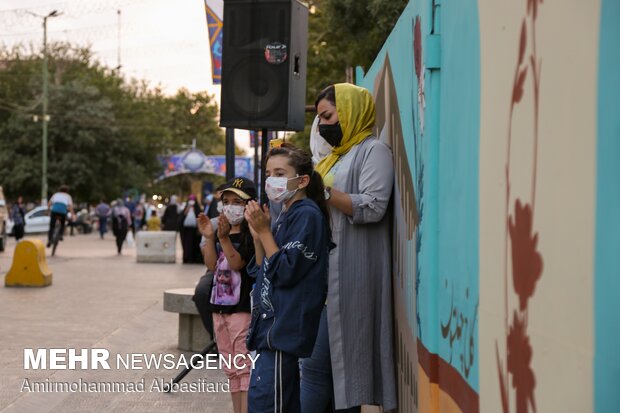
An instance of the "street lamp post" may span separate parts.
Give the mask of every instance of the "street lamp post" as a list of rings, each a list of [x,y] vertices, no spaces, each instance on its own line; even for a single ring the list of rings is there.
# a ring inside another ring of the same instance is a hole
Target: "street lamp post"
[[[43,69],[43,88],[42,111],[42,180],[41,199],[42,205],[47,204],[47,195],[48,191],[47,176],[47,139],[48,131],[47,124],[49,120],[48,109],[48,72],[47,49],[47,19],[51,17],[56,17],[60,15],[57,10],[54,10],[45,16],[42,16],[31,13],[36,16],[43,18]]]

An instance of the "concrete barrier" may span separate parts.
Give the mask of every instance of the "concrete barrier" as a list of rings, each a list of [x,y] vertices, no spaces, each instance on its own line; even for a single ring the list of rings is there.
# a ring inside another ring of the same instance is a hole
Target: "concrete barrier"
[[[44,287],[52,284],[52,273],[48,266],[46,261],[45,248],[43,242],[37,239],[23,239],[16,245],[11,266],[5,277],[5,286]]]
[[[176,232],[170,231],[141,231],[136,234],[136,252],[137,262],[160,263],[176,263]]]
[[[194,288],[169,289],[164,292],[164,310],[170,312],[179,313],[178,346],[180,350],[199,352],[205,348],[210,343],[212,339],[210,335],[206,330],[192,298],[194,293]]]

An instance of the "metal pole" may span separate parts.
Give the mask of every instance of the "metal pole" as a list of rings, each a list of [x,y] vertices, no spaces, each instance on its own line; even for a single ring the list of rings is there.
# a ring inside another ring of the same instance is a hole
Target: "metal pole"
[[[42,136],[42,180],[41,201],[42,205],[47,204],[47,194],[48,190],[47,183],[47,122],[48,100],[48,77],[47,54],[47,37],[46,33],[47,27],[47,20],[48,16],[43,17],[43,29],[44,33],[43,44],[43,91]]]
[[[255,185],[259,185],[260,183],[258,179],[259,175],[260,165],[260,160],[258,156],[258,144],[260,140],[258,136],[258,130],[255,130],[254,133],[254,183]],[[258,195],[260,201],[260,192]]]
[[[266,177],[265,172],[266,162],[267,152],[268,154],[269,143],[268,130],[263,127],[261,135],[262,139],[261,140],[261,165],[262,163],[261,172],[261,180],[260,184],[261,190],[261,195],[260,200],[261,204],[265,204],[268,202],[265,190],[265,183]]]
[[[259,154],[259,133],[257,129],[255,132],[254,130],[254,179],[255,185],[259,185],[259,171],[260,167]]]
[[[48,131],[47,124],[49,120],[48,111],[48,73],[47,50],[47,19],[50,17],[56,17],[62,15],[56,10],[54,10],[46,16],[41,16],[35,13],[27,12],[32,15],[43,19],[43,63],[42,72],[43,76],[42,107],[42,176],[41,201],[43,205],[47,205],[47,195],[48,191],[47,176],[47,163],[48,159],[47,152],[47,139]]]
[[[226,128],[226,177],[227,181],[235,177],[235,151],[234,132],[234,128]]]
[[[121,65],[121,10],[119,9],[117,10],[118,22],[118,32],[117,39],[118,43],[117,52],[117,65],[116,69],[118,74],[120,73]]]

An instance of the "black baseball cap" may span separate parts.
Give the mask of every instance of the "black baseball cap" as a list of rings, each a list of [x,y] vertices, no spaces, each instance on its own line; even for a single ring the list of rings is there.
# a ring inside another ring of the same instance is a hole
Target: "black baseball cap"
[[[245,200],[256,199],[257,194],[256,187],[253,181],[243,177],[237,177],[230,180],[223,185],[221,191],[224,192],[229,191],[234,193],[240,197]]]

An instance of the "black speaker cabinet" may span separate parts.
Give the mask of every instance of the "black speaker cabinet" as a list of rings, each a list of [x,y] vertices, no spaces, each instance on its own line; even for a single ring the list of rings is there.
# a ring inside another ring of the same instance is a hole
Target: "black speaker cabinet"
[[[224,21],[222,69],[220,126],[240,129],[303,130],[304,126],[307,50],[308,8],[297,0],[224,0]]]

